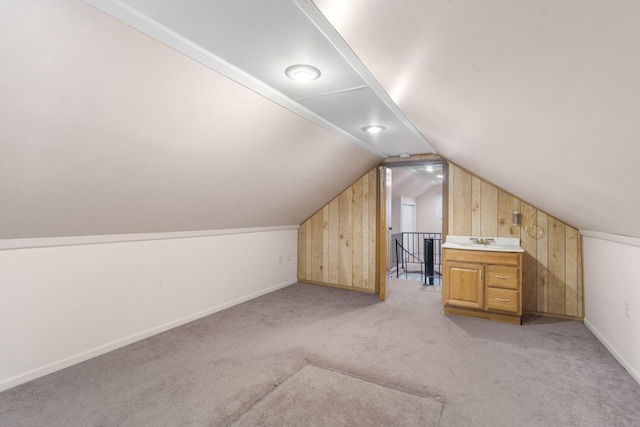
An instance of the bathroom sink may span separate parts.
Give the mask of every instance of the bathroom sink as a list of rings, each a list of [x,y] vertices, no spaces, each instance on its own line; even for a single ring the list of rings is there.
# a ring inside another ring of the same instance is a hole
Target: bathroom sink
[[[488,238],[489,242],[485,244],[472,241],[473,237],[469,236],[447,236],[447,241],[442,246],[442,248],[484,251],[507,252],[524,252],[524,250],[520,247],[518,238],[500,238],[496,237],[492,238]]]

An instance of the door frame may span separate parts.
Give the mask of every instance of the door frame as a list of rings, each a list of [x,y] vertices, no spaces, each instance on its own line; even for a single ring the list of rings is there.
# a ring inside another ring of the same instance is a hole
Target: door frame
[[[424,154],[422,155],[413,155],[408,158],[392,157],[386,159],[378,166],[377,181],[377,189],[378,209],[376,223],[377,221],[377,258],[378,262],[377,269],[376,291],[380,296],[380,301],[385,301],[388,295],[387,278],[387,255],[388,235],[387,210],[390,210],[391,182],[387,182],[387,169],[393,167],[425,165],[438,163],[442,165],[443,171],[442,194],[442,243],[445,243],[449,225],[449,206],[448,173],[449,165],[446,159],[436,154]]]

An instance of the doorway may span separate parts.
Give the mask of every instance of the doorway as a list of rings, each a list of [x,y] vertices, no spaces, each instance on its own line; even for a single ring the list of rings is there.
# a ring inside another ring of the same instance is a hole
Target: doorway
[[[388,286],[387,293],[391,295],[394,286],[399,286],[407,282],[419,282],[423,285],[439,289],[441,285],[441,250],[443,227],[443,201],[445,169],[443,160],[435,161],[413,161],[387,165],[388,177],[386,200],[387,211],[387,257],[386,274]]]

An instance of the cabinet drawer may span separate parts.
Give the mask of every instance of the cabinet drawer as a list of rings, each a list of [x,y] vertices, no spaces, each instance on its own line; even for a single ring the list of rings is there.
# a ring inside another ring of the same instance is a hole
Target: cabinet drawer
[[[517,267],[498,265],[488,265],[486,268],[486,284],[490,287],[494,287],[518,290],[519,269]]]
[[[472,250],[468,250],[445,248],[443,250],[443,256],[444,260],[467,262],[476,263],[518,266],[521,258],[521,253],[499,252]]]
[[[513,313],[519,313],[519,296],[518,291],[514,290],[488,287],[486,290],[486,309],[493,311],[501,311]]]

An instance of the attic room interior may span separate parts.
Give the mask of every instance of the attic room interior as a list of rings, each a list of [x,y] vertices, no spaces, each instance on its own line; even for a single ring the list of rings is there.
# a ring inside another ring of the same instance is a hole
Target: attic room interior
[[[0,83],[0,426],[137,425],[529,425],[634,426],[640,419],[640,282],[633,266],[640,258],[640,201],[632,187],[640,180],[640,120],[640,5],[634,1],[461,1],[215,0],[4,0],[0,6]],[[417,207],[425,194],[438,208],[411,226],[403,225],[402,203]],[[393,188],[393,170],[398,186],[404,174],[438,174],[429,191]],[[391,274],[409,254],[420,280],[400,282]]]

